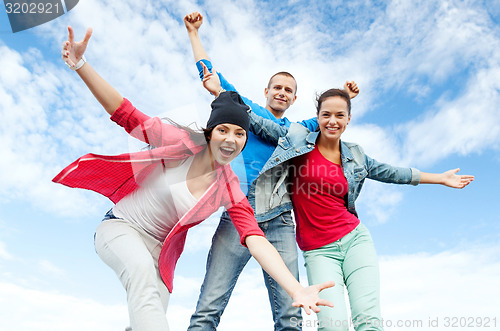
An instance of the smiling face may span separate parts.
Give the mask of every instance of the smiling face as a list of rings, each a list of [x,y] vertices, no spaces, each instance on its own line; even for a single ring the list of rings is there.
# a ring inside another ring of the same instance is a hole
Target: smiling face
[[[225,165],[232,161],[244,148],[247,138],[247,134],[244,129],[237,125],[226,123],[216,125],[210,136],[209,147],[214,160],[221,165]]]
[[[319,127],[322,137],[330,141],[335,141],[340,139],[341,134],[345,131],[346,127],[350,120],[350,116],[346,100],[339,96],[332,96],[323,100],[317,116]]]
[[[265,90],[266,104],[266,108],[274,114],[277,118],[281,118],[286,110],[295,102],[296,98],[296,87],[297,87],[295,79],[293,77],[277,74],[270,81],[268,86]]]

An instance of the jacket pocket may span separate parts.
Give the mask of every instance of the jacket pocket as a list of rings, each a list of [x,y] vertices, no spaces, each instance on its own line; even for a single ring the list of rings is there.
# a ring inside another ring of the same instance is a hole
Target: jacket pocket
[[[291,212],[285,212],[280,215],[283,224],[285,224],[291,226],[295,226],[294,222],[292,218]]]
[[[367,171],[364,167],[358,167],[353,169],[353,176],[355,181],[358,182],[362,181],[363,180],[367,177],[368,172]]]
[[[284,137],[280,137],[278,141],[278,144],[282,149],[286,150],[290,148],[291,148],[292,145],[288,137],[286,136]]]

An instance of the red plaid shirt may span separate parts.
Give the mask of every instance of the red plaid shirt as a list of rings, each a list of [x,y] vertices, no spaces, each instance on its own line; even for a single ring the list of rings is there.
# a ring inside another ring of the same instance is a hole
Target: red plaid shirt
[[[84,155],[61,171],[52,181],[68,186],[87,189],[100,193],[116,203],[128,194],[138,188],[141,183],[151,172],[154,168],[165,162],[185,159],[202,151],[206,148],[206,143],[194,142],[189,133],[181,129],[163,122],[157,117],[151,118],[138,110],[125,98],[120,107],[114,112],[111,119],[126,130],[131,135],[158,148],[135,153],[129,153],[113,156],[90,154]],[[183,216],[166,237],[159,258],[159,267],[162,278],[170,292],[172,292],[174,271],[177,261],[183,250],[188,229],[206,219],[223,205],[227,209],[240,236],[241,243],[245,246],[245,238],[250,235],[259,235],[264,236],[255,219],[253,210],[240,188],[238,179],[231,169],[229,165],[216,167],[216,179],[196,205]]]

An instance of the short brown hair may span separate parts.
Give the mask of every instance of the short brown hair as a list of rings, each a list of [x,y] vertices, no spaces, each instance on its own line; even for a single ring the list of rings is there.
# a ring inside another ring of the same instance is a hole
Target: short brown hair
[[[297,84],[296,80],[293,75],[288,72],[283,71],[273,74],[269,80],[267,88],[269,89],[271,86],[271,82],[274,77],[279,76],[283,76],[292,78],[295,82],[295,94],[297,91]]]

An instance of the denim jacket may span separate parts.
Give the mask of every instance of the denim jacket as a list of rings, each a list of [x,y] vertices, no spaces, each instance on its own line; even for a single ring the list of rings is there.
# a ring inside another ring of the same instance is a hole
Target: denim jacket
[[[273,122],[261,117],[249,110],[250,120],[250,130],[272,144],[276,145],[274,152],[262,169],[258,178],[252,185],[250,189],[253,193],[254,203],[250,202],[254,207],[257,220],[260,215],[273,214],[278,210],[292,209],[291,200],[287,190],[288,162],[292,158],[313,151],[319,132],[312,132],[300,124],[293,123],[288,127],[280,126]],[[379,162],[367,156],[359,145],[341,141],[341,156],[343,172],[347,180],[349,189],[347,195],[347,207],[350,212],[357,216],[355,208],[355,201],[359,195],[365,179],[367,178],[388,183],[418,185],[420,181],[420,171],[413,168],[402,168]],[[271,177],[272,184],[267,187],[259,187],[259,178],[265,179]]]

